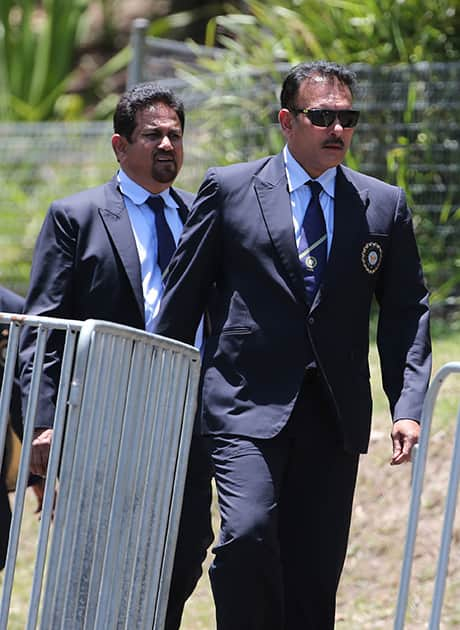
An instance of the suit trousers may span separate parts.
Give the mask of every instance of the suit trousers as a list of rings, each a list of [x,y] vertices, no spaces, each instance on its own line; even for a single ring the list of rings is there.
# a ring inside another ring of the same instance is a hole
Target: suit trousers
[[[179,630],[183,611],[186,601],[193,591],[202,573],[202,564],[206,557],[207,550],[214,538],[211,521],[211,507],[212,493],[211,482],[212,472],[210,458],[203,438],[198,435],[193,435],[190,449],[187,474],[176,549],[170,588],[165,625],[165,630]]]
[[[207,437],[213,463],[221,518],[221,529],[218,542],[213,550],[215,556],[209,572],[215,601],[218,630],[328,630],[334,627],[336,593],[346,553],[359,458],[359,453],[345,453],[330,402],[319,379],[305,379],[292,414],[286,426],[276,437],[264,440],[232,435]]]

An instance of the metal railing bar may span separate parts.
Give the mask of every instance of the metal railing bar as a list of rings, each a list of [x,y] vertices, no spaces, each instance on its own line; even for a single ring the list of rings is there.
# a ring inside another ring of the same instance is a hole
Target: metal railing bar
[[[432,610],[429,627],[429,630],[437,630],[439,627],[443,602],[445,586],[446,581],[455,515],[456,511],[460,474],[460,407],[457,417],[457,426],[453,451],[452,456],[451,470],[449,480],[443,528],[440,547],[433,597]]]
[[[6,562],[4,570],[4,579],[0,613],[0,629],[7,629],[8,615],[10,604],[19,542],[20,528],[22,520],[25,496],[29,475],[29,466],[31,446],[33,437],[35,411],[37,407],[41,372],[45,351],[47,336],[46,328],[38,327],[37,341],[33,372],[30,387],[30,393],[24,423],[24,430],[18,478],[16,483],[15,506],[12,516]]]
[[[53,433],[47,475],[40,526],[39,539],[35,564],[34,578],[32,587],[27,624],[27,630],[32,630],[36,627],[38,616],[41,592],[44,574],[49,535],[54,508],[55,495],[61,449],[64,432],[66,407],[71,377],[78,331],[70,329],[66,333],[61,372],[61,380],[56,405]]]
[[[163,618],[170,576],[168,572],[174,558],[176,533],[173,528],[178,525],[194,414],[198,381],[191,374],[199,368],[200,356],[196,348],[128,327],[95,320],[83,322],[28,316],[0,315],[0,322],[5,321],[16,327],[16,340],[12,334],[8,348],[10,371],[18,353],[20,329],[24,326],[35,326],[33,340],[35,353],[31,375],[17,493],[5,575],[7,580],[10,566],[12,586],[18,546],[18,534],[24,505],[25,483],[28,477],[30,452],[41,389],[41,378],[50,334],[65,334],[51,446],[26,629],[33,630],[39,622],[42,629],[80,628],[84,630],[104,630],[108,627],[139,628],[152,627],[155,618]],[[6,630],[12,591],[5,582],[2,597],[3,630]],[[7,391],[9,384],[5,377],[0,408],[8,410]],[[57,498],[53,523],[54,495],[57,487]],[[174,480],[181,470],[184,480]],[[187,397],[191,400],[187,417]]]
[[[420,504],[423,485],[434,406],[441,386],[450,373],[460,372],[460,362],[450,362],[441,367],[434,376],[428,389],[425,399],[422,412],[420,437],[414,465],[412,481],[412,489],[403,559],[394,625],[394,630],[403,630],[407,606],[411,574],[420,508]]]
[[[9,412],[15,373],[17,352],[19,343],[20,327],[16,323],[11,323],[9,329],[8,341],[2,382],[0,402],[0,468],[3,464],[5,449],[6,435],[9,417]]]

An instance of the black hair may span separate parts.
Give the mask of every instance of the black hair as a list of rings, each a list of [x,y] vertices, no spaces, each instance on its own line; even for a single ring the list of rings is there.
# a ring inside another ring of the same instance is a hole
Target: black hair
[[[302,62],[292,68],[284,79],[280,96],[281,108],[292,110],[296,108],[296,99],[300,85],[302,84],[304,80],[315,76],[319,76],[327,78],[331,80],[336,79],[341,83],[348,87],[352,95],[356,87],[356,74],[344,66],[334,63],[325,61]]]
[[[136,85],[121,96],[114,113],[113,120],[114,133],[124,136],[129,142],[136,125],[136,113],[156,103],[163,103],[175,111],[179,119],[183,132],[185,124],[185,119],[184,106],[182,100],[178,97],[169,89],[151,82]]]

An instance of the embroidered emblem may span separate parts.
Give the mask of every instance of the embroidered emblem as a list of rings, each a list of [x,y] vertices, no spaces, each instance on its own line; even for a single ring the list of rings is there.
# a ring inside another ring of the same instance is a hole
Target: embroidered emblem
[[[364,245],[361,255],[361,259],[365,270],[370,274],[375,273],[379,268],[381,264],[383,256],[383,252],[381,247],[378,243],[374,242],[369,242]]]

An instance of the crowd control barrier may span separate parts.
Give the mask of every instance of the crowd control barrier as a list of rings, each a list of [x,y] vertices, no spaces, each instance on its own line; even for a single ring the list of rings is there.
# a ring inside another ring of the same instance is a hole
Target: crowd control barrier
[[[450,362],[441,367],[432,380],[425,399],[422,414],[422,427],[412,475],[412,491],[405,546],[395,619],[394,630],[400,630],[404,628],[415,544],[420,510],[420,506],[434,406],[442,384],[451,373],[460,373],[460,362]],[[439,630],[451,542],[456,509],[460,476],[460,407],[459,407],[446,500],[444,516],[432,602],[431,614],[427,630]]]
[[[196,403],[200,363],[198,349],[127,327],[96,320],[82,322],[50,318],[0,314],[0,325],[10,326],[0,402],[0,453],[3,454],[10,402],[21,332],[26,325],[34,327],[36,335],[35,357],[24,425],[24,432],[0,607],[0,630],[7,630],[25,495],[28,481],[30,453],[39,393],[49,334],[65,335],[51,451],[48,467],[26,628],[49,630],[163,629]]]

